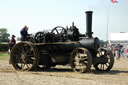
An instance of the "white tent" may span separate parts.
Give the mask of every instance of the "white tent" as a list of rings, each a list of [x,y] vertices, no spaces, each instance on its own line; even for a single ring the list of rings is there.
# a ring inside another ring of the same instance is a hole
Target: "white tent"
[[[128,32],[121,32],[119,33],[110,33],[110,38],[109,43],[112,44],[117,44],[115,43],[120,42],[122,44],[128,44]]]
[[[118,40],[116,41],[120,40],[118,41],[123,40],[128,40],[128,32],[122,32],[118,33],[110,33],[110,40]]]

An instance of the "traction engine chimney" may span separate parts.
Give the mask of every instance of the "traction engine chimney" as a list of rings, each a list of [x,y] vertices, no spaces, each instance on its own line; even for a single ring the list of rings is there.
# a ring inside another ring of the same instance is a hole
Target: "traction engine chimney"
[[[92,13],[94,12],[90,11],[86,11],[85,14],[86,12],[86,37],[88,38],[92,38],[92,33],[93,35],[92,28]]]

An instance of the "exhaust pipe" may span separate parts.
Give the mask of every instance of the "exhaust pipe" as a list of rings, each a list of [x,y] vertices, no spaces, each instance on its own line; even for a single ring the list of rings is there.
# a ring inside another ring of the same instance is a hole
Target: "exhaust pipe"
[[[92,28],[92,13],[94,12],[90,11],[86,11],[85,14],[86,12],[86,38],[92,38],[92,33],[93,35]]]

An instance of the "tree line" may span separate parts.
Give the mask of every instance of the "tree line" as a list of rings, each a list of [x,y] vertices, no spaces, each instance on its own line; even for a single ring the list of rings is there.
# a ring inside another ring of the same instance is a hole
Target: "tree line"
[[[0,42],[9,42],[9,38],[10,34],[8,33],[7,28],[0,28]]]

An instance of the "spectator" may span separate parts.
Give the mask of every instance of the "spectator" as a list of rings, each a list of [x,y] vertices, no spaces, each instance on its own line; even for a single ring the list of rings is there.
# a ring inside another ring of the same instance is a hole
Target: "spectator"
[[[115,58],[116,54],[115,52],[117,50],[115,49],[115,45],[113,45],[113,54]]]
[[[9,46],[10,52],[11,50],[16,43],[15,36],[16,35],[12,35],[12,36],[9,43]]]
[[[115,49],[113,45],[111,44],[107,46],[110,51],[112,52],[113,56],[115,56],[115,50],[114,52]]]
[[[112,45],[109,45],[109,49],[112,53],[114,57],[115,55],[115,49],[114,45],[110,44]]]
[[[28,35],[28,27],[26,26],[23,27],[25,28],[22,28],[20,32],[21,36],[21,41],[25,41]]]
[[[118,41],[115,47],[117,60],[121,59],[120,58],[120,55],[121,47],[119,42]]]
[[[125,58],[124,53],[124,49],[122,45],[120,53],[121,51],[120,55],[121,53],[121,57]]]
[[[108,47],[111,52],[113,52],[113,48],[112,45],[109,45]]]
[[[16,44],[15,35],[12,35],[12,36],[9,43],[9,50],[11,51],[14,45]],[[9,58],[9,64],[11,64],[11,60]]]

